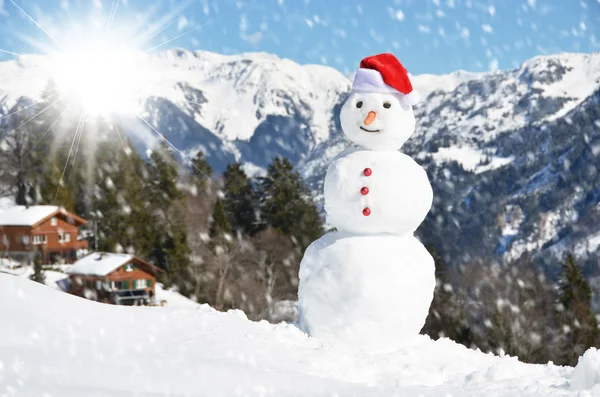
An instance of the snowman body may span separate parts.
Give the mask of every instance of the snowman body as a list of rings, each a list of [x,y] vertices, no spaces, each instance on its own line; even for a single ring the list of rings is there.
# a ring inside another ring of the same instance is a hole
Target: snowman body
[[[325,178],[324,187],[325,210],[327,215],[327,223],[335,226],[337,230],[361,234],[374,234],[389,233],[399,235],[414,232],[423,221],[432,205],[433,193],[426,172],[410,157],[397,151],[376,151],[353,148],[345,151],[331,162]],[[363,212],[366,207],[371,213],[366,217]]]
[[[391,351],[411,341],[419,333],[425,322],[433,296],[435,286],[434,261],[422,244],[409,233],[402,236],[388,234],[363,236],[341,232],[331,232],[309,245],[301,264],[298,309],[301,329],[310,335],[349,348],[357,348],[375,352]]]
[[[415,338],[425,323],[435,288],[435,268],[433,259],[413,234],[432,206],[433,194],[425,171],[409,157],[397,151],[414,132],[415,122],[412,106],[419,98],[412,88],[406,70],[392,54],[381,54],[363,60],[353,83],[353,90],[341,109],[340,119],[343,132],[358,148],[350,148],[334,158],[327,171],[324,186],[325,209],[328,223],[337,229],[312,243],[306,251],[300,266],[298,300],[300,328],[308,334],[339,345],[379,352],[393,350]]]

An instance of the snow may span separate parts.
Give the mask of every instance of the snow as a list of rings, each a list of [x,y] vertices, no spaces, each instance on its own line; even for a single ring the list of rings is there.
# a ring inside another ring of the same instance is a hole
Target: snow
[[[0,273],[3,273],[25,278],[29,278],[34,272],[33,266],[25,265],[18,262],[12,261],[6,258],[0,258]],[[52,288],[60,291],[61,289],[57,283],[59,281],[69,277],[57,265],[55,270],[44,270],[43,272],[45,279],[45,285]]]
[[[0,226],[32,226],[51,215],[59,210],[59,207],[55,206],[49,206],[40,205],[31,207],[19,206],[15,206],[8,209],[0,214]]]
[[[433,158],[436,163],[442,163],[452,161],[458,162],[465,170],[480,173],[498,168],[499,168],[514,161],[514,157],[502,157],[490,156],[488,164],[484,164],[487,155],[480,150],[467,146],[453,146],[451,147],[441,147],[434,153],[423,153],[421,157],[429,156]]]
[[[15,206],[14,199],[11,197],[1,197],[0,200],[0,214],[11,208]]]
[[[329,138],[329,123],[339,95],[348,90],[349,82],[343,75],[334,69],[317,65],[303,65],[265,53],[245,53],[237,55],[222,55],[204,51],[191,52],[186,50],[175,49],[150,57],[148,62],[155,78],[148,82],[148,96],[167,98],[184,110],[194,120],[226,141],[249,140],[258,126],[265,121],[267,116],[289,116],[292,107],[313,121],[314,138],[319,142]],[[190,101],[188,89],[183,89],[178,85],[182,81],[190,90],[199,90],[206,100],[202,102]]]
[[[425,322],[433,296],[435,285],[435,268],[433,259],[419,241],[410,234],[402,236],[384,235],[364,236],[338,232],[330,232],[309,246],[301,263],[298,306],[300,327],[310,335],[353,348],[371,351],[392,351],[403,345],[412,343],[419,333]]]
[[[0,317],[11,321],[0,321],[0,376],[3,394],[22,396],[94,396],[117,397],[135,395],[141,397],[160,396],[297,396],[428,397],[525,396],[530,397],[597,396],[598,380],[590,377],[583,383],[573,368],[551,365],[528,365],[506,356],[500,357],[468,349],[447,339],[433,341],[422,335],[412,344],[387,354],[370,354],[340,347],[308,336],[289,324],[272,325],[265,322],[251,322],[239,311],[220,313],[207,308],[177,309],[166,307],[127,307],[100,304],[56,291],[23,278],[0,274]],[[593,368],[595,353],[588,354],[584,361],[586,367]]]
[[[125,265],[135,257],[129,254],[111,253],[92,253],[80,259],[71,266],[67,271],[70,274],[105,276],[121,266]]]
[[[560,80],[548,84],[534,83],[533,88],[543,89],[543,97],[549,98],[565,96],[570,99],[561,109],[547,118],[548,121],[555,120],[564,116],[591,95],[598,89],[598,72],[600,69],[600,58],[595,54],[581,54],[581,56],[573,57],[572,54],[565,53],[553,55],[553,59],[566,69],[565,74]],[[553,70],[552,66],[549,62],[548,57],[538,56],[526,61],[523,67],[548,72]]]
[[[443,91],[448,92],[452,91],[461,84],[467,81],[481,77],[485,73],[476,73],[459,70],[447,75],[440,75],[424,74],[411,76],[411,82],[416,91],[418,91],[423,101],[426,100],[429,95],[435,91]]]
[[[595,348],[591,348],[585,352],[583,356],[579,358],[579,360],[573,372],[571,387],[574,389],[590,389],[594,393],[599,393],[593,395],[600,395],[600,350]]]
[[[185,297],[177,292],[169,289],[165,289],[161,283],[156,283],[155,289],[155,293],[156,301],[160,305],[161,301],[166,301],[165,306],[169,308],[184,309],[201,309],[206,311],[207,305],[202,305],[190,299]]]

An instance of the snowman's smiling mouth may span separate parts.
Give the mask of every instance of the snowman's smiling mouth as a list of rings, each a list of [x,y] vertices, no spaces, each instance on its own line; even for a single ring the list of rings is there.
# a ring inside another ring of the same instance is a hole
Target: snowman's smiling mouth
[[[365,128],[361,126],[360,125],[360,129],[362,129],[364,131],[371,133],[380,133],[381,131],[379,129],[375,130],[370,130]]]

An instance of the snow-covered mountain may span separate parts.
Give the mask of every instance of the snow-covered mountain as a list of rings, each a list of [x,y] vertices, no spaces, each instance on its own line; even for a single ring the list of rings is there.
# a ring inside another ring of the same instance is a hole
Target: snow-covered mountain
[[[283,155],[296,162],[320,143],[328,139],[334,131],[332,122],[334,109],[350,86],[349,80],[336,70],[325,66],[311,65],[302,66],[289,60],[264,53],[251,53],[228,56],[202,51],[191,52],[186,50],[175,49],[149,56],[140,56],[140,73],[144,75],[144,86],[135,88],[143,104],[142,116],[179,148],[189,151],[203,150],[216,170],[224,169],[227,163],[237,160],[263,168],[275,155]],[[0,116],[9,112],[21,96],[36,100],[54,71],[44,65],[45,56],[25,56],[17,60],[0,63]],[[139,128],[141,124],[123,123],[131,128]]]
[[[436,199],[432,212],[419,231],[422,238],[447,254],[450,261],[464,263],[478,258],[516,256],[523,252],[540,248],[557,256],[565,250],[594,251],[600,246],[599,168],[600,136],[600,54],[567,53],[533,58],[514,70],[479,73],[460,71],[447,75],[416,75],[412,80],[424,99],[415,109],[418,122],[417,130],[404,149],[426,167],[433,183]],[[253,171],[263,169],[275,155],[290,157],[318,195],[327,164],[347,143],[341,132],[338,117],[340,108],[350,88],[350,79],[335,70],[326,66],[302,65],[263,52],[228,56],[201,51],[172,50],[144,58],[144,68],[151,77],[141,91],[144,110],[142,116],[180,148],[188,152],[203,150],[217,171],[236,158]],[[10,113],[21,96],[34,99],[44,85],[42,56],[30,56],[0,64],[0,115]]]
[[[423,396],[433,397],[454,396],[533,396],[540,397],[595,396],[600,392],[600,351],[591,347],[574,367],[525,364],[510,356],[501,357],[466,348],[445,338],[434,341],[423,335],[393,353],[379,354],[344,349],[307,336],[292,325],[248,321],[241,311],[218,312],[205,305],[187,308],[151,307],[127,307],[101,304],[56,291],[23,278],[0,273],[0,318],[8,320],[0,322],[0,381],[6,395],[29,396],[169,396]]]

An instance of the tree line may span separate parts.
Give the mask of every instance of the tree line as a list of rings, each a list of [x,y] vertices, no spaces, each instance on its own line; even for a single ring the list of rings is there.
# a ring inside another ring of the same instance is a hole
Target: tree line
[[[428,247],[435,260],[437,283],[433,302],[423,332],[435,339],[446,337],[471,348],[478,348],[485,352],[515,356],[522,361],[533,363],[547,363],[551,361],[559,365],[576,365],[579,357],[590,347],[600,347],[599,315],[595,313],[592,304],[592,289],[572,254],[566,254],[558,280],[551,280],[532,259],[531,255],[525,254],[513,262],[502,264],[492,264],[484,262],[472,263],[454,268],[447,266],[442,257],[434,248]]]

